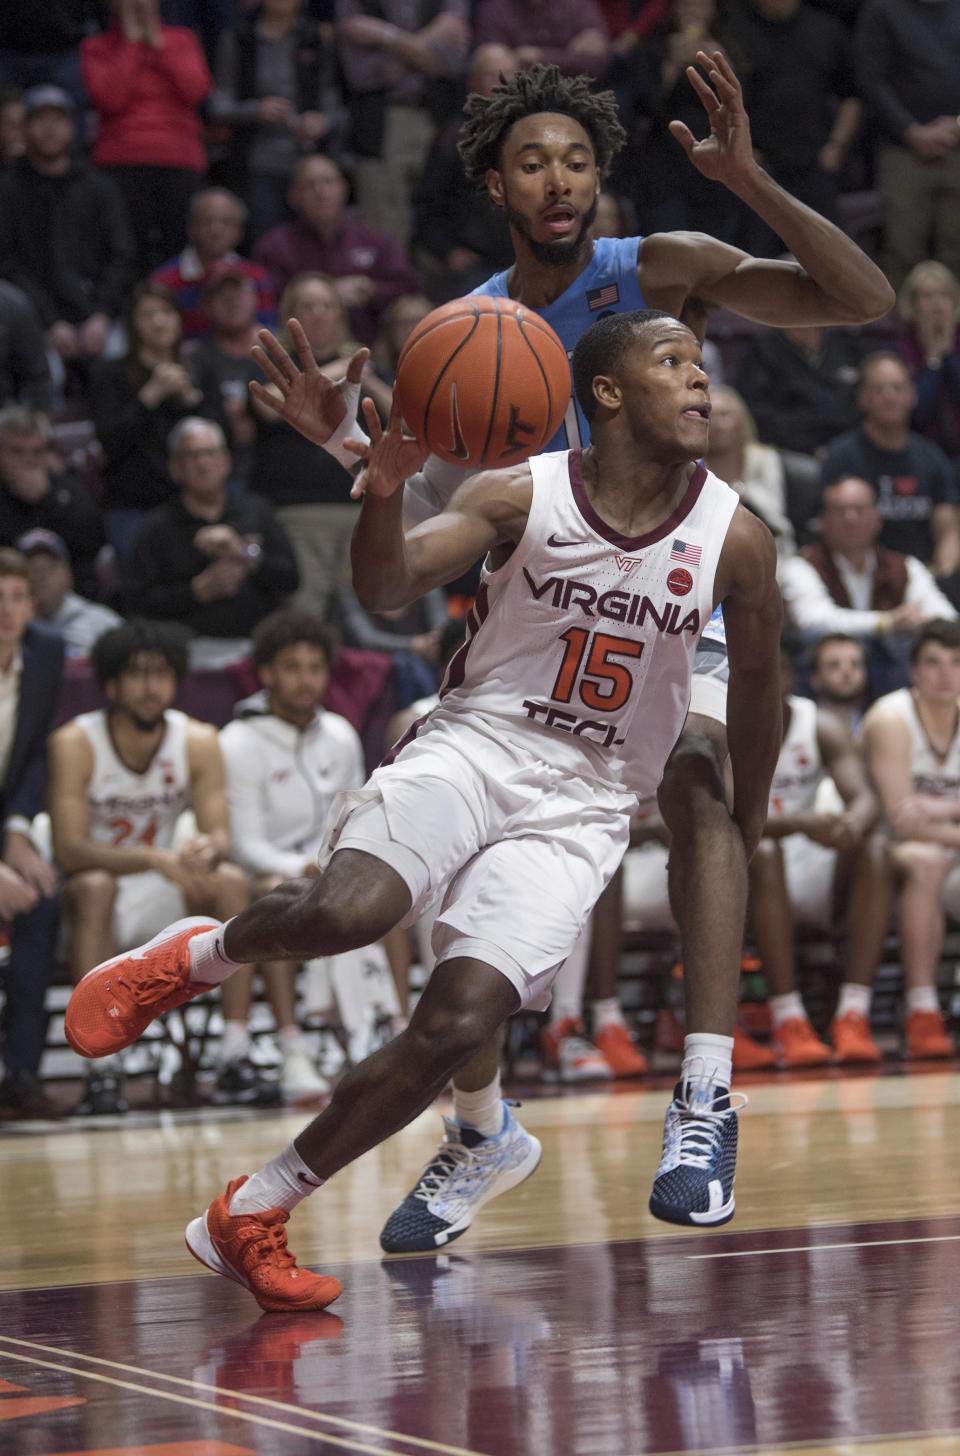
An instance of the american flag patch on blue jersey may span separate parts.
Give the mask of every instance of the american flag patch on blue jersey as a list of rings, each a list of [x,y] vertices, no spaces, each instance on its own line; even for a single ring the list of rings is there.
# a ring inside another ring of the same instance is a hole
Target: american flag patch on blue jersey
[[[701,547],[684,541],[678,538],[674,538],[669,559],[681,562],[687,565],[699,566],[702,552]]]
[[[601,309],[618,303],[620,298],[619,287],[615,282],[597,289],[587,290],[586,295],[589,311],[597,311]]]

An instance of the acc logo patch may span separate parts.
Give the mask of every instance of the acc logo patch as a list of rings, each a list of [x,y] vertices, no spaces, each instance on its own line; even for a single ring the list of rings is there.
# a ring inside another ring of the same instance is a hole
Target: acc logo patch
[[[670,592],[675,595],[681,597],[687,595],[693,586],[693,579],[691,573],[684,568],[676,568],[671,570],[667,578],[667,585]]]

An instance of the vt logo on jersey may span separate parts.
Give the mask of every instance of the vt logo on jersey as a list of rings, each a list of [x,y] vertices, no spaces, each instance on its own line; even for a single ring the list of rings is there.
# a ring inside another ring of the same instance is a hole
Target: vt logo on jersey
[[[615,555],[614,559],[618,570],[623,574],[627,574],[642,563],[642,558],[632,558],[619,555]]]

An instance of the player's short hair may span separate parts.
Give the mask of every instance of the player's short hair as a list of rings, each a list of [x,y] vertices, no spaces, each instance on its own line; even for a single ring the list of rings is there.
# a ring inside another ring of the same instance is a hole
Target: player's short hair
[[[832,632],[826,634],[810,647],[809,654],[810,672],[815,675],[820,669],[821,656],[825,649],[835,644],[850,644],[857,648],[866,663],[866,652],[862,642],[848,633],[840,632]]]
[[[98,683],[102,688],[122,675],[137,655],[144,652],[154,653],[162,657],[171,669],[179,683],[186,674],[188,663],[188,633],[180,624],[134,618],[106,631],[97,638],[91,650],[91,661]]]
[[[507,80],[503,75],[488,97],[475,93],[469,94],[464,106],[466,119],[461,129],[458,149],[468,179],[482,187],[487,169],[499,169],[503,145],[510,128],[523,117],[540,113],[555,113],[568,116],[582,126],[590,138],[600,176],[605,178],[613,159],[625,143],[627,135],[619,120],[615,95],[611,90],[593,91],[591,78],[584,76],[567,77],[554,65],[546,66],[538,64],[517,72]]]
[[[319,648],[323,653],[328,666],[333,666],[336,650],[336,641],[334,635],[318,615],[292,608],[281,608],[264,618],[256,627],[252,635],[251,660],[256,668],[271,664],[283,649],[304,643]]]
[[[674,320],[674,316],[664,311],[653,309],[641,309],[619,314],[610,314],[600,319],[581,336],[574,349],[572,359],[572,371],[575,394],[587,420],[592,421],[596,413],[598,403],[593,392],[593,382],[596,377],[616,369],[623,357],[634,344],[638,332],[650,323],[662,320]]]
[[[929,643],[935,643],[951,650],[960,650],[960,621],[943,619],[935,619],[921,626],[912,637],[910,647],[910,665],[916,664],[923,647]]]
[[[0,578],[9,577],[17,577],[22,579],[32,588],[26,557],[14,548],[5,546],[0,548]]]

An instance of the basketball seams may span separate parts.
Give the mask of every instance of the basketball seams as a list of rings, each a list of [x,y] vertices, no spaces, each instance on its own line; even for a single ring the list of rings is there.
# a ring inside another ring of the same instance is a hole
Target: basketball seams
[[[501,372],[502,367],[503,331],[503,316],[497,298],[495,311],[496,317],[496,335],[497,339],[496,356],[496,362],[486,437],[480,459],[479,464],[481,468],[485,468],[487,464],[487,452],[489,448],[498,409]]]
[[[516,320],[519,333],[539,369],[546,393],[548,417],[547,430],[540,438],[536,447],[536,451],[540,451],[555,431],[549,428],[552,419],[553,409],[553,402],[550,382],[543,364],[526,333],[526,326],[527,320],[522,316],[518,316]],[[538,332],[545,333],[542,329]]]
[[[564,410],[570,387],[567,353],[547,321],[511,299],[479,294],[443,305],[417,327],[400,352],[395,387],[399,406],[408,427],[441,459],[462,467],[493,468],[525,459],[551,439],[562,420],[552,421],[562,395]],[[449,443],[452,422],[453,444]]]

